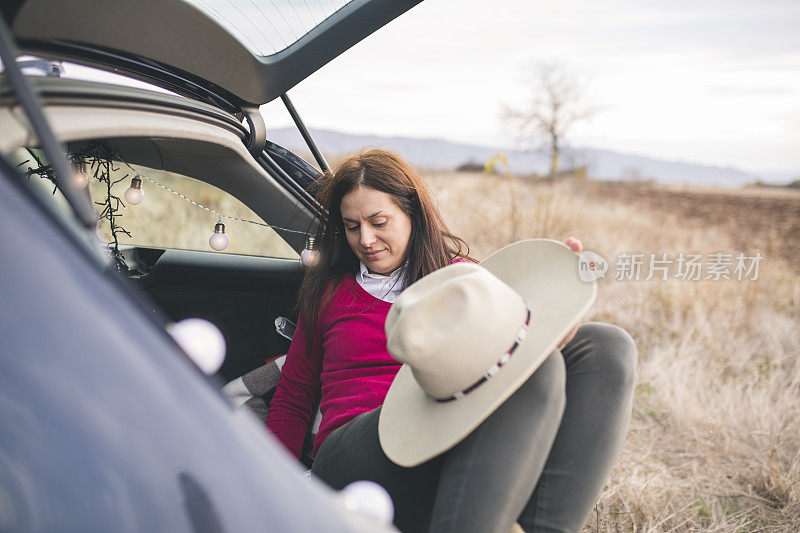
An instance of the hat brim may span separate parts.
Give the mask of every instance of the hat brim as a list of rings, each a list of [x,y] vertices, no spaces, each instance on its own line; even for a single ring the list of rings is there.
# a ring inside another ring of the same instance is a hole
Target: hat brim
[[[556,348],[558,343],[589,309],[596,296],[596,283],[582,281],[579,276],[578,255],[561,242],[545,239],[532,239],[511,244],[489,256],[479,264],[519,293],[529,306],[532,316],[527,335],[508,362],[491,378],[461,398],[443,403],[433,400],[421,389],[408,365],[404,364],[396,376],[383,403],[378,424],[379,440],[385,454],[396,464],[406,467],[416,466],[448,450],[467,436],[525,382]]]

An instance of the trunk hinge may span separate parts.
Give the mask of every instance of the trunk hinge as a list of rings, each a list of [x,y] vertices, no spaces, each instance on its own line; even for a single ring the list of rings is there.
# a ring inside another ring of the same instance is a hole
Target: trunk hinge
[[[253,108],[243,108],[244,116],[250,130],[250,134],[246,142],[247,149],[255,158],[263,151],[267,139],[267,135],[265,122],[257,107]]]

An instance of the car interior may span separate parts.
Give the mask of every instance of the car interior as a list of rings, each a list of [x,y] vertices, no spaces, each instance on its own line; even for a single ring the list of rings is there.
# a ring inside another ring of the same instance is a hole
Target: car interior
[[[161,194],[170,197],[194,190],[198,198],[172,198],[189,206],[190,217],[210,214],[190,202],[209,196],[194,183],[239,202],[249,218],[263,225],[248,230],[253,247],[236,253],[216,252],[203,242],[212,228],[199,219],[186,221],[187,226],[196,224],[201,243],[187,244],[153,237],[153,227],[164,222],[147,221],[127,239],[135,244],[119,245],[125,267],[119,270],[146,299],[173,322],[190,317],[206,318],[221,329],[227,344],[227,357],[218,374],[221,381],[227,382],[286,352],[289,341],[278,333],[273,325],[277,317],[292,317],[296,291],[304,273],[298,257],[313,226],[312,202],[303,202],[287,193],[270,171],[252,157],[242,142],[242,124],[233,120],[222,121],[216,108],[179,98],[132,88],[77,81],[42,78],[32,80],[41,85],[45,112],[57,136],[67,143],[69,155],[84,154],[100,146],[114,158],[112,165],[115,180],[136,170],[144,176],[159,176],[160,181],[145,181],[146,198]],[[25,172],[35,168],[28,131],[9,107],[1,107],[0,120],[4,133],[0,148]],[[290,179],[297,189],[310,182],[320,173],[286,150],[271,144],[272,162],[283,171],[277,178]],[[98,167],[86,165],[91,184],[86,189],[94,203],[104,202],[104,187],[92,175]],[[139,206],[124,205],[119,209],[124,226]],[[52,202],[58,202],[60,193],[42,182]],[[225,221],[230,226],[255,226],[235,220]],[[117,184],[114,195],[120,193],[128,183]],[[157,186],[170,181],[172,192]],[[194,109],[175,112],[176,104]],[[162,105],[157,114],[148,107]],[[31,175],[31,180],[46,181]]]

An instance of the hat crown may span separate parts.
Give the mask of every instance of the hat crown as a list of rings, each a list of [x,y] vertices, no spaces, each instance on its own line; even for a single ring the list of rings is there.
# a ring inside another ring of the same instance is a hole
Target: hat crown
[[[481,266],[470,263],[457,263],[435,271],[405,289],[390,310],[386,322],[387,347],[392,356],[400,362],[408,364],[421,388],[432,398],[445,399],[457,394],[475,384],[512,346],[527,317],[527,308],[523,298],[505,283]]]

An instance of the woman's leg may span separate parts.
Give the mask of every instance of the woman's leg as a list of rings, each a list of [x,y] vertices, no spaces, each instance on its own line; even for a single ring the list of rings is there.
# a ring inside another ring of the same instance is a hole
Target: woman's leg
[[[600,323],[588,323],[581,326],[572,341],[562,349],[567,371],[566,390],[566,409],[554,444],[533,495],[517,521],[525,531],[578,531],[589,514],[616,461],[625,439],[630,416],[637,369],[637,355],[635,346],[629,334],[619,327]]]
[[[464,440],[443,455],[443,463],[430,528],[430,532],[443,532],[508,533],[533,492],[537,481],[543,469],[560,424],[565,403],[565,364],[559,352],[555,350],[530,378]]]
[[[329,435],[320,447],[312,467],[313,473],[337,491],[355,480],[371,480],[383,486],[392,497],[395,511],[394,523],[403,532],[427,532],[441,465],[441,456],[413,468],[404,468],[393,463],[383,452],[378,439],[378,420],[380,412],[379,408],[358,416]]]
[[[496,531],[508,532],[532,493],[558,429],[564,406],[564,387],[565,371],[563,358],[555,351],[530,378],[486,420],[464,440],[447,452],[417,467],[405,468],[397,466],[385,456],[378,441],[377,424],[380,409],[364,413],[330,435],[319,449],[313,467],[314,474],[337,490],[356,479],[374,480],[386,488],[395,503],[395,523],[402,532],[430,531],[439,533],[449,531],[486,533]]]
[[[575,338],[563,349],[563,356],[557,351],[508,399],[468,437],[443,455],[415,468],[403,468],[393,464],[382,452],[377,437],[378,410],[363,414],[329,436],[319,451],[313,471],[336,489],[358,479],[377,481],[388,490],[395,503],[396,523],[402,531],[424,531],[429,523],[431,532],[508,532],[516,519],[526,531],[577,531],[587,516],[615,461],[627,429],[636,371],[636,352],[630,335],[615,326],[591,323],[580,326]]]

